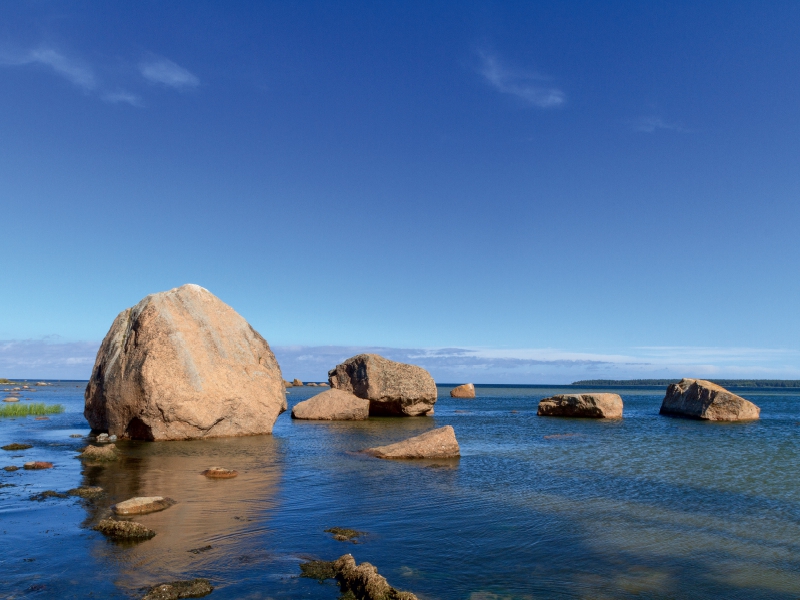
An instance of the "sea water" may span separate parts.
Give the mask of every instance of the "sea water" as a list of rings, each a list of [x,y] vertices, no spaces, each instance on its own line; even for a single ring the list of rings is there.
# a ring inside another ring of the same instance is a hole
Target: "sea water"
[[[90,431],[82,415],[84,382],[64,382],[21,395],[31,401],[63,404],[67,412],[45,420],[0,418],[0,446],[13,442],[34,444],[32,450],[0,452],[0,466],[43,460],[54,462],[53,470],[0,472],[0,530],[2,534],[0,598],[139,598],[147,587],[165,581],[206,577],[216,586],[211,598],[337,598],[337,585],[299,577],[301,561],[334,558],[346,553],[375,565],[393,586],[429,599],[501,600],[519,598],[798,598],[800,589],[800,392],[738,390],[762,408],[760,421],[745,423],[712,423],[658,416],[664,389],[627,388],[616,390],[625,402],[624,419],[612,421],[535,416],[538,400],[553,394],[580,391],[573,387],[478,387],[476,400],[449,399],[449,387],[440,386],[434,417],[372,419],[362,422],[300,422],[285,413],[277,419],[273,435],[187,442],[117,442],[124,458],[106,466],[87,466],[74,457],[87,440],[69,437]],[[136,519],[158,532],[153,539],[135,544],[115,544],[91,529],[115,501],[150,495],[170,496],[179,502],[174,507]],[[365,448],[397,441],[446,424],[453,425],[461,447],[461,459],[444,461],[382,461],[358,452]],[[37,502],[29,497],[44,490],[64,491],[82,485],[103,487],[107,494],[96,502],[56,498]],[[335,541],[324,529],[344,526],[366,532],[356,543]],[[236,479],[208,480],[199,473],[212,465],[239,470]],[[323,390],[292,387],[288,396],[290,406]]]

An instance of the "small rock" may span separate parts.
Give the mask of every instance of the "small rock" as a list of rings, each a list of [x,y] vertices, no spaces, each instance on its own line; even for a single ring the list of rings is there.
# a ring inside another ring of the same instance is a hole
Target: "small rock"
[[[317,581],[322,582],[328,579],[332,579],[337,576],[336,563],[335,561],[312,560],[300,564],[301,575],[299,576],[318,580]]]
[[[156,532],[139,523],[131,521],[121,521],[110,519],[102,519],[94,529],[111,538],[119,540],[144,540],[149,539],[155,536]]]
[[[197,555],[208,551],[213,549],[212,545],[207,545],[205,546],[188,550],[187,552]]]
[[[390,459],[452,458],[460,456],[460,449],[452,426],[449,425],[429,431],[423,434],[392,444],[368,449],[364,451],[379,458]]]
[[[7,466],[3,467],[3,471],[4,470],[8,472],[12,472],[15,471],[19,469],[19,467],[12,465]]]
[[[332,388],[295,405],[292,410],[292,418],[303,420],[363,420],[368,418],[370,404],[369,400],[360,398],[349,392]]]
[[[401,592],[390,586],[384,577],[379,574],[377,568],[367,562],[357,565],[352,555],[346,554],[335,561],[334,566],[341,591],[345,594],[350,593],[357,600],[418,600],[415,594],[408,592]]]
[[[38,416],[33,420],[39,421],[50,420],[49,417],[43,416]]]
[[[170,498],[157,496],[155,497],[135,497],[125,501],[116,504],[113,508],[114,513],[118,515],[124,515],[143,514],[160,511],[168,508],[177,502]]]
[[[300,387],[304,385],[301,381],[295,378],[292,382],[292,386],[296,387]]]
[[[111,442],[116,442],[118,438],[117,437],[116,435],[111,435],[108,437],[108,441]]]
[[[19,402],[19,398],[18,397],[10,396],[3,399],[4,402]]]
[[[38,382],[34,385],[39,386],[47,386],[48,384],[44,382]]]
[[[96,440],[99,443],[108,443],[109,441],[109,435],[106,433],[99,433],[101,434],[97,435]]]
[[[8,451],[13,451],[29,449],[33,447],[32,445],[28,444],[13,443],[3,446],[2,445],[2,449]]]
[[[456,387],[450,391],[450,396],[454,398],[475,399],[475,389],[473,383],[468,383]]]
[[[36,470],[49,469],[54,467],[53,463],[44,461],[34,461],[30,462],[24,463],[23,468],[27,470]]]
[[[82,487],[70,489],[67,493],[67,495],[80,497],[86,499],[94,499],[99,497],[104,494],[104,488],[97,486],[82,486]]]
[[[284,379],[283,384],[285,388],[292,387],[293,387],[293,384],[290,382]]]
[[[73,438],[81,438],[84,436],[81,434],[72,434],[68,437]]]
[[[214,588],[207,579],[202,579],[198,578],[190,581],[178,581],[160,584],[151,588],[142,600],[178,600],[184,598],[197,598],[205,596],[211,593]]]
[[[537,412],[538,416],[551,416],[589,418],[621,418],[623,414],[623,401],[619,395],[610,393],[590,393],[586,394],[570,394],[558,395],[543,399],[539,403]]]
[[[116,460],[119,458],[115,444],[109,444],[104,446],[88,446],[84,448],[80,456],[81,459],[97,462],[107,462]]]
[[[238,473],[236,470],[227,469],[220,467],[212,467],[202,472],[202,474],[208,478],[217,479],[225,479],[237,477]]]

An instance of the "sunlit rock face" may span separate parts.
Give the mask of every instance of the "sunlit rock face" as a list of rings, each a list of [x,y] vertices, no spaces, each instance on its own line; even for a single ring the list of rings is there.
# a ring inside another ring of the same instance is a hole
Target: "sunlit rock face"
[[[271,433],[276,417],[287,408],[283,379],[275,357],[266,341],[232,308],[201,286],[188,284],[178,288],[150,295],[133,307],[122,311],[114,321],[98,352],[93,372],[85,393],[85,416],[94,430],[105,431],[120,438],[154,440],[175,440],[250,435]]]
[[[758,419],[760,415],[760,408],[753,403],[735,394],[716,384],[705,380],[684,378],[679,382],[669,386],[660,410],[660,414],[715,421],[741,421]]]
[[[343,390],[370,401],[369,415],[404,416],[419,416],[432,414],[437,397],[437,390],[434,380],[428,371],[418,366],[395,362],[375,354],[360,354],[349,359],[329,371],[329,381],[331,388]]]

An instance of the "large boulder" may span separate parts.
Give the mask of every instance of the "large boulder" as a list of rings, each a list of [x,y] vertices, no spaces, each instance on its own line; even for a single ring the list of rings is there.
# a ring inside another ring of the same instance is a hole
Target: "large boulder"
[[[580,417],[587,418],[621,418],[623,414],[623,401],[619,395],[610,393],[590,393],[586,394],[567,394],[554,396],[541,400],[538,406],[537,415],[542,416]]]
[[[276,417],[288,407],[279,366],[266,341],[236,311],[199,285],[188,285],[148,296],[135,306],[121,312],[114,321],[98,352],[93,372],[85,393],[85,415],[92,429],[131,439],[173,440],[271,433]]]
[[[374,354],[360,354],[347,360],[329,372],[329,383],[332,388],[343,390],[370,401],[370,415],[402,416],[419,416],[431,413],[437,398],[437,389],[434,381],[429,372],[418,366],[395,362]]]
[[[680,416],[704,420],[721,421],[737,421],[758,419],[760,414],[760,408],[751,402],[730,392],[721,386],[705,380],[684,378],[680,382],[671,384],[668,388],[660,410],[660,414]]]
[[[304,420],[363,420],[368,418],[370,402],[366,399],[360,398],[349,392],[337,389],[330,389],[297,404],[292,408],[292,418]]]
[[[473,399],[475,398],[475,389],[473,383],[468,383],[456,387],[450,391],[450,396],[454,398]]]
[[[429,431],[420,435],[389,445],[376,447],[365,450],[365,452],[379,458],[390,459],[452,458],[460,456],[460,449],[452,426],[448,425],[443,427]]]

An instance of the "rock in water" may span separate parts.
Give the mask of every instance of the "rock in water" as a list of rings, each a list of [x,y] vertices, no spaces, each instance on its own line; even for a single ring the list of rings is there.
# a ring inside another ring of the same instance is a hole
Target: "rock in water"
[[[368,562],[362,562],[359,566],[352,555],[348,554],[339,558],[334,564],[336,572],[336,578],[339,582],[341,591],[345,593],[349,592],[358,600],[418,600],[415,594],[408,592],[401,592],[390,586],[385,578],[379,574],[377,568]]]
[[[276,418],[287,406],[280,368],[266,341],[233,309],[200,286],[188,284],[181,287],[148,296],[135,306],[119,314],[101,345],[85,395],[85,416],[94,430],[106,431],[121,438],[156,440],[175,440],[271,433]]]
[[[368,418],[370,404],[369,400],[360,398],[349,392],[337,389],[331,389],[316,395],[311,398],[296,405],[292,408],[292,418],[304,420],[363,420]]]
[[[471,399],[475,398],[475,389],[473,383],[468,383],[456,387],[450,391],[450,396],[454,398],[458,398]]]
[[[301,387],[305,384],[302,384],[304,383],[296,378],[294,380],[293,378],[292,385],[294,387]]]
[[[109,444],[102,446],[86,446],[80,455],[80,458],[93,462],[107,462],[116,460],[119,458],[115,444]]]
[[[668,388],[659,413],[665,415],[673,415],[705,420],[720,421],[737,421],[758,419],[760,414],[760,408],[751,402],[726,390],[722,387],[706,380],[684,378],[678,383],[671,384]]]
[[[185,598],[197,598],[205,596],[211,593],[214,588],[207,579],[198,578],[190,581],[176,581],[157,585],[151,588],[142,600],[177,600]]]
[[[54,467],[53,463],[44,461],[33,461],[24,463],[23,468],[27,470],[36,470],[49,469]]]
[[[221,467],[212,467],[202,472],[202,474],[208,478],[213,479],[229,479],[238,476],[238,472],[235,470],[228,469]]]
[[[558,395],[541,400],[538,406],[537,415],[542,416],[580,417],[587,418],[621,418],[623,414],[623,401],[619,395],[610,393],[592,393],[588,394],[572,394]]]
[[[460,449],[452,426],[448,425],[397,443],[368,449],[365,452],[377,457],[387,459],[411,459],[434,458],[452,458],[460,456]]]
[[[131,521],[120,521],[109,519],[102,519],[94,529],[109,537],[120,540],[144,540],[149,539],[155,536],[156,532],[139,523]]]
[[[432,411],[437,398],[437,390],[434,380],[426,370],[417,366],[392,361],[375,354],[360,354],[349,359],[329,372],[329,383],[332,388],[343,390],[370,401],[370,415],[407,416],[418,416],[425,415]]]
[[[143,514],[160,511],[170,507],[176,503],[174,499],[157,496],[155,497],[135,497],[125,501],[118,503],[112,507],[115,514],[124,516],[136,514]]]

